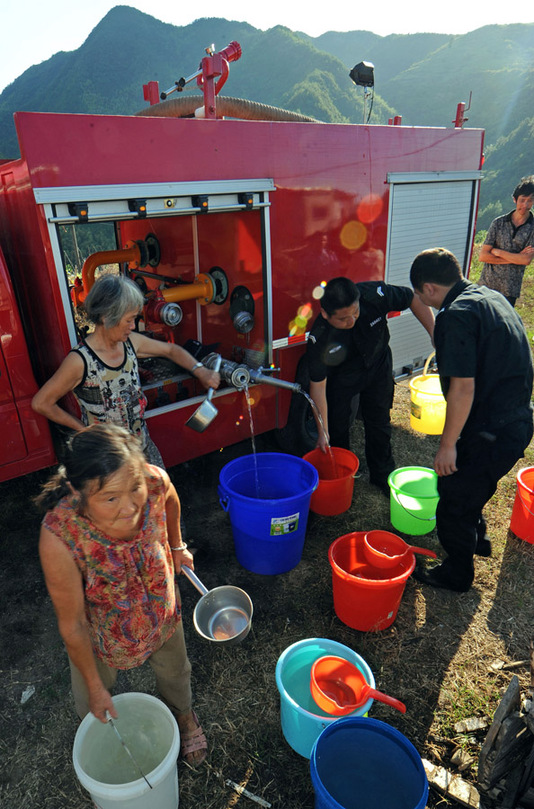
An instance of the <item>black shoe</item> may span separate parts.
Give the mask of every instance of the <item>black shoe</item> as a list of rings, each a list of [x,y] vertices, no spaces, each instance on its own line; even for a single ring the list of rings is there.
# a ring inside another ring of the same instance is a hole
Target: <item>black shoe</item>
[[[491,557],[492,553],[491,543],[488,537],[484,536],[478,538],[475,550],[475,554],[476,554],[482,557]]]
[[[430,568],[421,567],[417,566],[414,570],[412,576],[418,581],[429,586],[451,590],[457,592],[467,592],[471,585],[465,586],[448,578],[442,571],[442,566],[438,565]]]

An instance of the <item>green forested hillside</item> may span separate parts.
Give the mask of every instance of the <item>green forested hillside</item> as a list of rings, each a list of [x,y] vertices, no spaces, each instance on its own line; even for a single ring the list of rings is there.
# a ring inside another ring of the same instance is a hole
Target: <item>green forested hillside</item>
[[[148,15],[126,6],[118,6],[111,10],[77,51],[56,54],[49,60],[26,71],[0,95],[0,157],[16,156],[18,150],[12,119],[14,110],[54,111],[129,114],[146,107],[142,93],[143,84],[151,80],[159,80],[161,89],[169,88],[179,77],[191,75],[197,68],[207,45],[215,42],[220,49],[233,40],[239,41],[243,50],[243,57],[232,69],[223,94],[250,99],[277,106],[287,107],[327,121],[362,121],[363,98],[350,80],[342,63],[332,55],[316,49],[312,42],[282,27],[276,27],[264,33],[245,23],[230,22],[223,19],[203,19],[183,28],[165,24]],[[374,109],[378,120],[386,121],[393,111],[378,99]]]
[[[343,32],[328,32],[313,40],[317,47],[337,57],[349,68],[363,59],[375,65],[375,80],[377,92],[382,96],[384,85],[393,78],[428,56],[449,40],[450,36],[442,34],[430,34],[424,33],[405,35],[394,34],[384,37],[365,31]]]
[[[486,132],[485,175],[482,184],[478,226],[486,229],[492,218],[514,207],[510,195],[520,177],[534,173],[534,154],[532,137],[534,130],[534,24],[522,24],[485,26],[462,36],[452,36],[431,34],[395,35],[381,38],[365,32],[333,33],[326,34],[316,40],[325,50],[336,55],[350,67],[354,62],[353,54],[362,46],[367,46],[365,58],[375,64],[376,91],[402,116],[403,124],[451,126],[458,102],[471,100],[467,126],[484,128]]]
[[[523,176],[534,173],[534,117],[526,119],[507,136],[499,139],[496,144],[487,148],[484,168],[485,174],[482,186],[484,194],[480,205],[478,222],[479,228],[487,228],[493,218],[512,209],[514,205],[511,195],[518,179]]]
[[[145,107],[141,86],[151,80],[159,81],[161,90],[172,86],[176,79],[194,73],[208,45],[221,49],[234,39],[240,42],[244,53],[240,61],[231,66],[231,73],[222,93],[291,109],[327,122],[363,122],[363,90],[351,82],[347,72],[359,61],[371,61],[375,67],[375,97],[370,124],[383,124],[395,114],[400,114],[404,125],[452,126],[458,102],[472,98],[468,125],[486,129],[486,174],[482,184],[479,227],[487,227],[493,216],[511,208],[510,194],[519,176],[534,173],[532,142],[534,127],[534,24],[485,26],[465,35],[422,34],[379,36],[368,31],[328,32],[316,38],[278,26],[264,33],[247,24],[219,18],[201,19],[185,27],[169,25],[126,5],[112,8],[77,50],[57,53],[47,61],[28,69],[0,94],[0,157],[17,157],[18,149],[12,117],[15,110],[55,111],[130,114]]]

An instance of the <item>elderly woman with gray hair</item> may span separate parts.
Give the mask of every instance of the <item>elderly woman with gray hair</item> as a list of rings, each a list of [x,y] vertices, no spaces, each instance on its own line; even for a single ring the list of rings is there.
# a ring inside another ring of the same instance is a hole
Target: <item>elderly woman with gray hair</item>
[[[33,397],[32,408],[54,422],[77,432],[96,422],[109,422],[120,424],[138,437],[148,462],[164,467],[161,455],[150,437],[144,416],[147,400],[141,388],[137,359],[153,357],[164,357],[179,365],[196,377],[205,388],[218,388],[220,381],[219,375],[205,367],[181,346],[152,339],[134,330],[136,320],[142,309],[144,300],[141,292],[135,283],[121,275],[105,275],[95,283],[85,301],[87,317],[94,323],[94,330],[84,338],[71,350],[55,373]],[[80,406],[81,418],[71,415],[57,403],[70,392],[74,393]]]

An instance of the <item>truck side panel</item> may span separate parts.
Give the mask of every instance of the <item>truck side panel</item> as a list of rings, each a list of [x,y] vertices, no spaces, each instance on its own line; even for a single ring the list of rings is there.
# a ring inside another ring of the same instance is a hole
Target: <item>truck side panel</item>
[[[38,470],[55,462],[55,455],[47,420],[33,412],[30,405],[37,386],[34,378],[16,301],[1,249],[0,252],[0,482]]]
[[[88,210],[87,220],[112,223],[119,247],[154,235],[161,251],[159,263],[144,278],[149,295],[189,283],[218,266],[225,272],[229,296],[218,303],[184,300],[182,321],[172,327],[145,321],[145,328],[157,336],[183,344],[195,340],[233,360],[280,367],[279,377],[293,380],[305,348],[305,335],[318,312],[321,284],[338,274],[357,280],[389,280],[392,203],[392,174],[405,177],[467,175],[474,188],[479,182],[484,131],[391,126],[365,126],[226,120],[171,119],[136,116],[102,116],[20,112],[15,116],[22,161],[4,168],[4,187],[0,192],[0,216],[9,217],[10,237],[0,236],[0,244],[6,243],[18,293],[21,297],[35,371],[40,384],[52,374],[77,337],[60,247],[59,227],[77,222],[75,210]],[[250,430],[244,396],[231,388],[219,391],[214,400],[221,413],[217,425],[201,435],[187,435],[184,425],[204,393],[184,374],[147,384],[149,428],[169,465],[248,437]],[[261,385],[253,387],[253,414],[257,432],[285,425],[290,399],[288,392]],[[252,305],[254,325],[248,333],[238,331],[231,303],[242,288]],[[464,223],[466,254],[472,241],[474,214]],[[428,350],[408,347],[409,359],[398,359],[402,367]],[[239,191],[255,191],[251,208],[241,204]],[[395,269],[395,283],[407,283],[409,258],[404,270]],[[434,230],[419,233],[425,247],[434,246]],[[205,214],[196,203],[201,193],[208,201]],[[120,271],[133,272],[132,266],[123,265]]]

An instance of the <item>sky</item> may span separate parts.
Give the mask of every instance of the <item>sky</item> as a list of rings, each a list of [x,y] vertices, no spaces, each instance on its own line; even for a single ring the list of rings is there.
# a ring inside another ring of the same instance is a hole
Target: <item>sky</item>
[[[0,54],[0,92],[28,68],[49,58],[59,51],[76,50],[110,9],[118,5],[130,5],[164,22],[180,26],[188,25],[199,17],[216,17],[247,22],[258,29],[265,30],[281,24],[295,31],[301,31],[315,37],[327,31],[343,31],[365,30],[381,35],[423,32],[463,34],[489,24],[525,23],[534,22],[534,8],[532,4],[490,3],[480,12],[481,4],[462,0],[449,0],[445,3],[432,3],[427,0],[410,0],[409,4],[395,0],[362,4],[345,0],[330,0],[326,4],[307,0],[230,0],[225,3],[206,0],[200,3],[169,0],[125,0],[121,3],[110,0],[91,0],[87,4],[68,0],[0,0],[0,29],[3,33]],[[215,42],[216,48],[221,49],[229,43]]]

